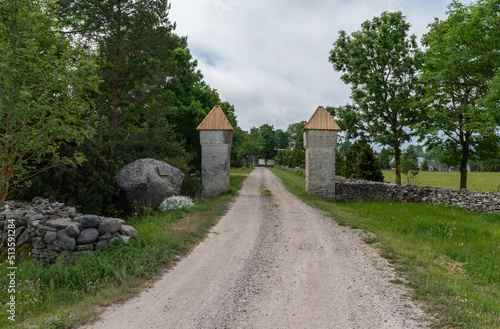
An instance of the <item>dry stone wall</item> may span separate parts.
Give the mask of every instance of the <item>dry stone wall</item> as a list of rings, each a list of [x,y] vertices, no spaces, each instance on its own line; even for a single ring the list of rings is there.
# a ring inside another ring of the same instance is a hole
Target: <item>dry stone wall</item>
[[[19,248],[26,244],[32,244],[32,257],[48,262],[52,262],[60,255],[80,255],[98,250],[104,251],[110,242],[118,239],[127,244],[130,239],[138,236],[137,232],[132,226],[124,225],[123,219],[102,217],[94,215],[85,215],[77,212],[75,208],[66,206],[62,203],[54,202],[41,198],[35,198],[33,204],[26,204],[7,201],[0,211],[0,249],[12,246],[8,239],[14,236],[16,248]]]
[[[500,213],[500,193],[494,193],[478,192],[462,190],[428,187],[420,187],[409,185],[400,185],[388,183],[374,182],[363,180],[346,179],[337,175],[336,190],[336,200],[346,202],[368,200],[385,200],[415,202],[423,202],[435,204],[441,204],[458,207],[474,211],[490,213],[496,214]]]
[[[363,180],[347,179],[341,176],[336,176],[335,191],[335,200],[344,202],[380,200],[416,202],[420,202],[453,206],[474,211],[496,214],[500,214],[500,193],[478,192],[463,190],[429,187],[421,187],[410,185],[400,185],[388,183]],[[279,166],[277,167],[287,170],[304,172],[299,168],[291,168]]]

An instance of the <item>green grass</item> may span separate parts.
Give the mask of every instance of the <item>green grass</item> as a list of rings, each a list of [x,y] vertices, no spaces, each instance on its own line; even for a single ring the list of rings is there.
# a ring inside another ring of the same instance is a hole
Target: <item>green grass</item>
[[[169,267],[181,256],[186,254],[201,240],[205,237],[208,231],[226,211],[228,206],[240,188],[243,181],[252,168],[231,169],[231,187],[229,193],[213,198],[200,198],[195,201],[196,207],[186,211],[154,212],[144,216],[126,219],[126,223],[135,227],[139,233],[139,237],[132,240],[128,246],[118,242],[111,245],[106,252],[87,256],[75,262],[60,261],[52,265],[44,266],[32,259],[17,260],[16,323],[10,322],[5,313],[0,316],[0,328],[71,328],[95,316],[98,311],[96,306],[105,305],[128,298],[138,292],[148,280],[152,279],[164,269]],[[8,286],[6,266],[4,262],[0,268],[0,286],[4,287]],[[0,299],[3,305],[9,296],[6,287],[0,291]]]
[[[393,283],[409,282],[415,298],[424,302],[428,314],[434,318],[434,326],[441,328],[500,328],[500,216],[476,213],[457,208],[433,205],[392,202],[370,202],[336,203],[307,195],[304,188],[304,179],[284,170],[273,169],[289,190],[310,205],[322,210],[341,224],[371,232],[365,242],[380,246],[381,255],[390,261],[401,276],[406,278]]]
[[[460,172],[434,172],[420,171],[416,177],[412,181],[412,185],[421,186],[438,187],[455,189],[459,189],[460,183]],[[500,172],[468,172],[468,178],[467,189],[472,191],[491,192],[500,192]],[[385,181],[395,183],[395,171],[389,170],[384,170],[383,172]],[[402,183],[407,183],[406,177],[402,174]]]
[[[272,195],[271,191],[269,191],[269,190],[265,188],[261,190],[261,196],[267,197],[271,197]]]

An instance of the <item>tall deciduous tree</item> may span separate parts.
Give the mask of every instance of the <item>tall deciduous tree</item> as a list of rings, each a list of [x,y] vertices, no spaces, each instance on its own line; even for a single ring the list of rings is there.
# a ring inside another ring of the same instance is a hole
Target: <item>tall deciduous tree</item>
[[[262,142],[257,130],[255,129],[249,133],[244,131],[242,141],[240,146],[238,150],[240,157],[244,159],[247,167],[254,164],[252,162],[252,157],[257,157],[259,154],[262,147]]]
[[[495,0],[485,0],[466,6],[454,1],[449,7],[448,17],[444,21],[436,20],[430,27],[430,31],[423,37],[423,43],[427,47],[422,77],[427,89],[425,103],[427,107],[426,120],[421,126],[422,130],[429,134],[431,143],[445,146],[448,154],[453,155],[453,162],[460,165],[460,188],[465,189],[467,185],[467,165],[471,156],[485,148],[485,144],[495,143],[495,129],[498,124],[498,104],[495,108],[480,106],[488,95],[490,83],[500,65],[500,3]]]
[[[61,143],[81,143],[90,133],[82,117],[90,109],[90,101],[86,98],[87,92],[96,86],[97,80],[93,73],[94,67],[91,54],[85,53],[75,44],[71,44],[62,36],[54,31],[58,29],[53,13],[54,3],[49,0],[12,0],[0,2],[0,165],[0,206],[4,201],[9,193],[41,171],[60,163],[80,162],[84,159],[77,154],[70,159],[59,153]]]
[[[259,134],[263,142],[263,146],[261,152],[262,156],[267,159],[272,159],[277,154],[276,143],[276,135],[273,125],[265,124],[259,127]]]
[[[423,61],[423,55],[418,47],[415,35],[408,36],[410,26],[401,12],[391,13],[384,12],[380,17],[376,17],[371,21],[366,21],[362,24],[361,29],[348,36],[345,31],[339,31],[339,37],[330,53],[330,61],[336,70],[343,73],[342,80],[347,84],[351,85],[353,105],[337,108],[336,113],[342,123],[353,123],[352,125],[342,124],[343,128],[350,131],[352,135],[364,134],[373,141],[392,148],[395,156],[397,182],[401,183],[401,174],[399,169],[402,144],[410,140],[412,135],[409,127],[420,119],[417,113],[418,73]]]
[[[281,150],[287,149],[290,143],[290,136],[287,132],[280,129],[278,129],[275,131],[275,135],[276,141],[275,141],[277,150],[278,149]]]
[[[87,41],[88,45],[97,49],[99,56],[100,74],[103,80],[101,87],[100,111],[101,117],[108,120],[111,134],[123,131],[128,134],[136,128],[144,125],[144,117],[151,112],[155,112],[155,108],[165,108],[163,87],[173,75],[174,67],[172,53],[184,40],[173,33],[175,26],[168,19],[169,4],[167,0],[59,0],[61,16],[75,36]]]
[[[287,132],[290,137],[290,148],[294,148],[297,144],[300,149],[303,149],[303,133],[302,131],[305,126],[307,123],[307,121],[303,121],[295,123],[289,125],[287,129]]]

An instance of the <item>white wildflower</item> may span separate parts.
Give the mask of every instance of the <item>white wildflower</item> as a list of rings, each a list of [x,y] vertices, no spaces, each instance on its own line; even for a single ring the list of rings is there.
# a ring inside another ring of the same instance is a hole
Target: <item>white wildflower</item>
[[[164,211],[173,210],[188,209],[195,206],[195,205],[191,198],[184,196],[173,196],[165,199],[161,204],[159,208],[160,210]]]

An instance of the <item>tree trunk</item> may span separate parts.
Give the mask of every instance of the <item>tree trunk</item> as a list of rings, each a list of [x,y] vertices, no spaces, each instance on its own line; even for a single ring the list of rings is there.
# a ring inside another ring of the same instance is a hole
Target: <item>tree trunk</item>
[[[465,142],[462,145],[462,156],[460,168],[460,189],[467,189],[467,174],[468,176],[467,167],[469,155],[469,138],[466,138]]]
[[[118,101],[119,101],[118,95],[119,89],[119,77],[118,72],[114,74],[113,84],[112,105],[111,126],[111,134],[113,134],[117,131],[118,127],[119,115],[119,105]],[[117,66],[116,63],[115,66]]]
[[[119,118],[119,87],[120,77],[119,73],[120,63],[120,47],[121,46],[117,45],[115,50],[114,67],[115,72],[113,76],[113,81],[112,104],[111,127],[111,134],[114,134],[118,130]],[[121,6],[120,8],[121,3],[118,3],[118,10],[116,14],[117,16],[117,23],[116,30],[117,34],[116,38],[120,37],[121,21]]]
[[[396,184],[401,184],[401,174],[400,170],[401,158],[401,152],[399,148],[400,147],[395,147],[395,170],[396,180]]]

